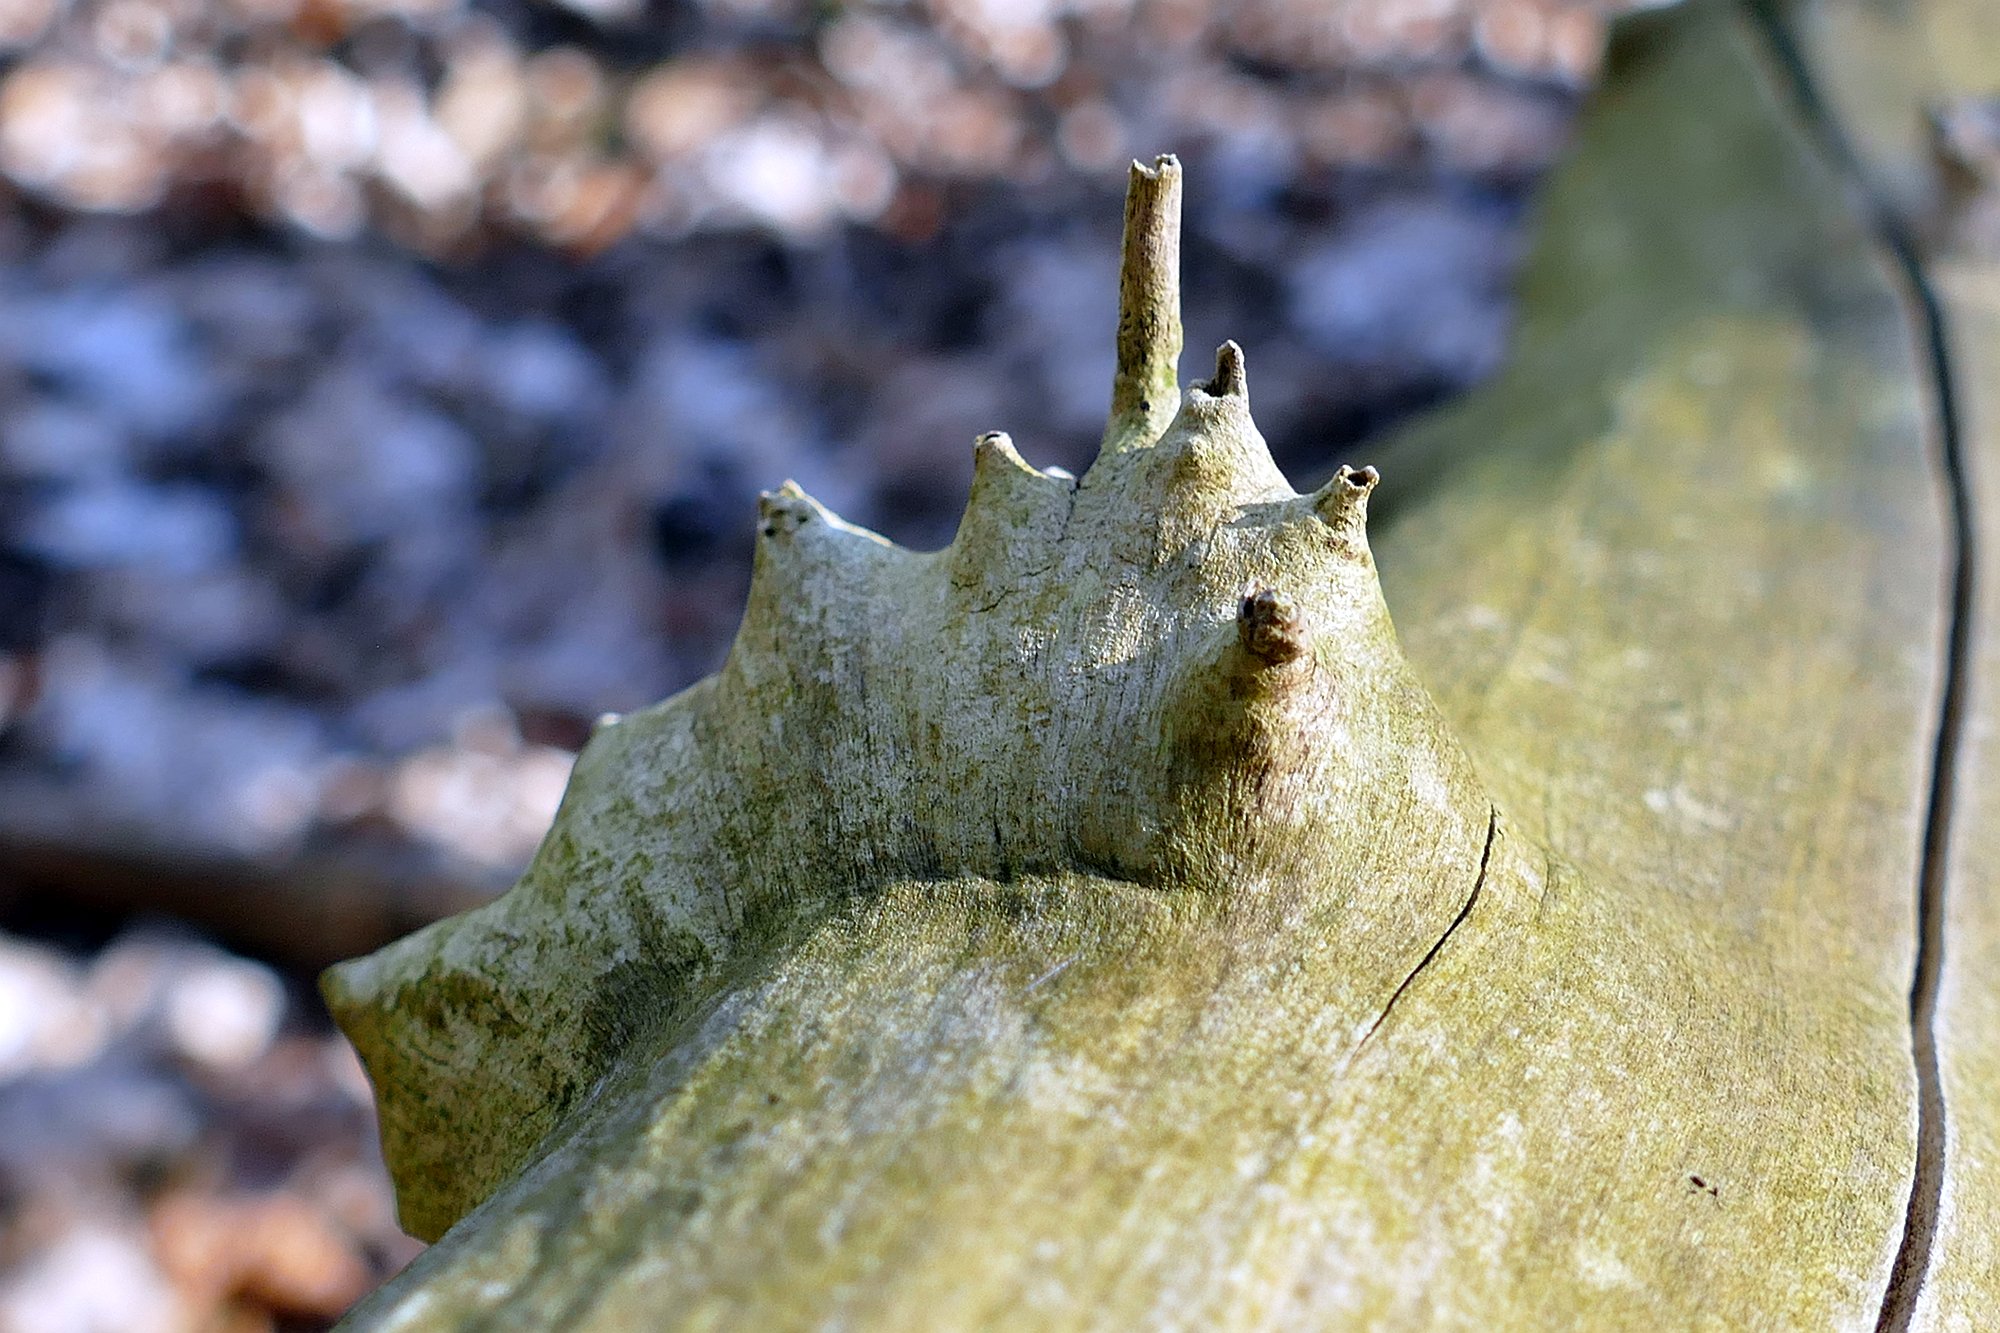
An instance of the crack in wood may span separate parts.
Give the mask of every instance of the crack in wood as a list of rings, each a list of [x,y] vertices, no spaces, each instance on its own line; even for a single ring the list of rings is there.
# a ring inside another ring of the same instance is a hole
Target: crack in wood
[[[1480,896],[1486,880],[1490,858],[1497,830],[1498,807],[1489,804],[1489,820],[1480,862],[1471,890],[1456,916],[1417,964],[1393,992],[1381,1011],[1363,1034],[1346,1064],[1350,1067],[1374,1035],[1384,1024],[1399,1001],[1421,973],[1427,968],[1470,915]]]
[[[1927,393],[1934,417],[1937,464],[1947,512],[1949,608],[1944,667],[1916,892],[1917,949],[1909,997],[1912,1057],[1918,1089],[1917,1152],[1902,1234],[1878,1315],[1878,1333],[1903,1333],[1911,1327],[1936,1242],[1946,1167],[1948,1116],[1937,1052],[1935,1020],[1946,949],[1945,922],[1948,854],[1970,665],[1977,547],[1955,376],[1945,316],[1912,230],[1871,178],[1840,123],[1822,98],[1803,54],[1772,0],[1746,0],[1746,10],[1764,37],[1805,128],[1853,191],[1864,218],[1904,285],[1928,371]]]

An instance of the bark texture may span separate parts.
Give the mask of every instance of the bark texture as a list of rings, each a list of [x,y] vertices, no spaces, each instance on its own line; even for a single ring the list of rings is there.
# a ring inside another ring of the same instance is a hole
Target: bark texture
[[[1937,384],[1903,264],[1800,99],[1782,21],[1704,2],[1631,27],[1573,158],[1547,196],[1515,364],[1496,384],[1392,446],[1412,484],[1376,536],[1410,661],[1389,621],[1367,530],[1372,468],[1295,495],[1255,431],[1242,352],[1225,343],[1209,380],[1175,386],[1178,166],[1133,168],[1112,417],[1099,460],[1080,482],[1031,468],[1002,434],[979,439],[973,496],[950,548],[913,554],[844,523],[790,486],[765,500],[755,583],[737,645],[720,675],[594,736],[536,864],[507,898],[332,972],[326,991],[374,1077],[405,1224],[440,1243],[354,1315],[356,1327],[1855,1327],[1972,1322],[1993,1296],[1984,1158],[1947,1177],[1946,1279],[1926,1288],[1925,1173],[1943,1171],[1939,1088],[1992,1086],[1983,1051],[1951,1036],[1995,1008],[1991,991],[1946,972],[1943,1083],[1924,1068],[1922,982],[1940,884],[1939,775],[1961,663],[1953,471],[1939,453]]]

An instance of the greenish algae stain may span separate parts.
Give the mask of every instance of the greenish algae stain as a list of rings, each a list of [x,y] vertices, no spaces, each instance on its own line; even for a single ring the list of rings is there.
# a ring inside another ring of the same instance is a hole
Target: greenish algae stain
[[[1443,714],[1401,660],[1362,529],[1369,478],[1294,498],[1255,437],[1233,348],[1165,426],[1154,393],[1123,390],[1103,457],[1079,485],[1036,472],[988,436],[959,541],[936,556],[898,551],[786,490],[768,502],[750,613],[722,676],[594,738],[538,863],[509,899],[334,974],[328,989],[376,1078],[406,1220],[443,1240],[353,1316],[355,1327],[1857,1327],[1871,1325],[1910,1173],[1911,1091],[1903,1012],[1931,666],[1908,646],[1935,642],[1937,533],[1899,311],[1835,184],[1785,118],[1729,11],[1697,4],[1634,40],[1550,203],[1516,369],[1402,455],[1466,457],[1410,494],[1380,544],[1403,629]],[[1125,329],[1166,329],[1171,282],[1127,271]],[[1121,349],[1122,384],[1150,383],[1160,358],[1137,333]],[[1140,172],[1133,197],[1168,201],[1171,170]],[[1444,720],[1457,724],[1507,813],[1498,814]],[[1142,262],[1165,211],[1136,208]]]

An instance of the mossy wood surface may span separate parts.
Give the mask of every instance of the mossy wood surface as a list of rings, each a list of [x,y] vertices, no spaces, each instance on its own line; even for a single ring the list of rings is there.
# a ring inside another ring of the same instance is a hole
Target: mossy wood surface
[[[1930,1237],[1922,1287],[1914,1302],[1916,1325],[1965,1331],[1990,1327],[2000,1315],[2000,567],[2000,302],[2000,253],[1969,244],[1955,223],[1955,166],[1934,152],[1933,123],[1968,99],[2000,96],[2000,7],[1987,0],[1922,0],[1905,4],[1826,7],[1793,15],[1786,27],[1804,62],[1818,72],[1826,119],[1845,134],[1846,147],[1907,250],[1915,297],[1951,404],[1952,464],[1964,502],[1965,538],[1961,544],[1963,676],[1948,828],[1935,898],[1933,1048],[1938,1126],[1931,1170],[1919,1184],[1919,1220]]]
[[[2000,546],[1992,516],[2000,513],[2000,270],[1989,264],[1943,264],[1935,271],[1951,317],[1951,349],[1964,369],[1959,402],[1978,464],[1968,470],[1984,562],[1975,581],[1963,752],[1958,766],[1954,818],[1941,907],[1944,948],[1934,1028],[1946,1128],[1935,1235],[1920,1307],[1924,1325],[1971,1332],[2000,1319],[2000,694],[2000,574],[1989,558]]]
[[[375,1078],[405,1225],[440,1242],[352,1317],[356,1328],[1583,1327],[1979,1327],[1995,1304],[2000,1074],[1993,1048],[2000,919],[1980,880],[2000,846],[1985,642],[1955,666],[1956,581],[1955,472],[1940,465],[1939,386],[1917,294],[1766,25],[1717,0],[1632,24],[1568,164],[1544,196],[1513,367],[1491,387],[1384,449],[1383,519],[1367,534],[1370,471],[1295,496],[1255,435],[1242,354],[1226,345],[1209,380],[1175,388],[1178,168],[1134,171],[1112,416],[1099,461],[1079,483],[1031,469],[1003,437],[984,437],[961,533],[939,554],[902,552],[786,488],[768,499],[745,627],[720,675],[594,736],[536,865],[508,898],[332,973],[327,992]],[[1944,283],[1964,356],[2000,358],[2000,280],[1969,264]],[[1893,71],[1880,25],[1828,1],[1803,60]],[[1954,839],[1928,861],[1941,708],[1968,699]],[[1913,1056],[1912,979],[1920,957],[1945,962],[1936,1017],[1944,1119]],[[1969,442],[2000,407],[1986,382],[1964,395]],[[1944,1199],[1934,1242],[1921,1215],[1927,1169]],[[1949,918],[1923,942],[1920,896]]]

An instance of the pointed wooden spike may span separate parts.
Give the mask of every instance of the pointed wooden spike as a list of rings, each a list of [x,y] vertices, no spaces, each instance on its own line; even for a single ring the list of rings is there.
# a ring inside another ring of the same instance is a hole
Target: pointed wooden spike
[[[758,503],[761,535],[767,538],[779,537],[794,531],[812,519],[818,507],[795,482],[788,480],[774,491],[769,490],[760,492]]]
[[[1368,497],[1380,480],[1379,472],[1372,465],[1357,469],[1343,464],[1333,477],[1314,495],[1314,509],[1324,521],[1337,528],[1365,528]]]
[[[1199,386],[1212,397],[1234,396],[1247,398],[1247,374],[1242,347],[1230,339],[1216,349],[1216,367],[1213,377]]]
[[[1101,451],[1114,452],[1154,439],[1173,416],[1179,396],[1176,366],[1182,345],[1179,291],[1181,167],[1172,155],[1161,155],[1150,166],[1134,161],[1130,173],[1122,242],[1117,355],[1110,419]]]
[[[977,437],[974,447],[974,465],[977,474],[992,468],[1000,467],[1034,474],[1035,470],[1022,458],[1008,434],[1003,431],[989,431]]]

